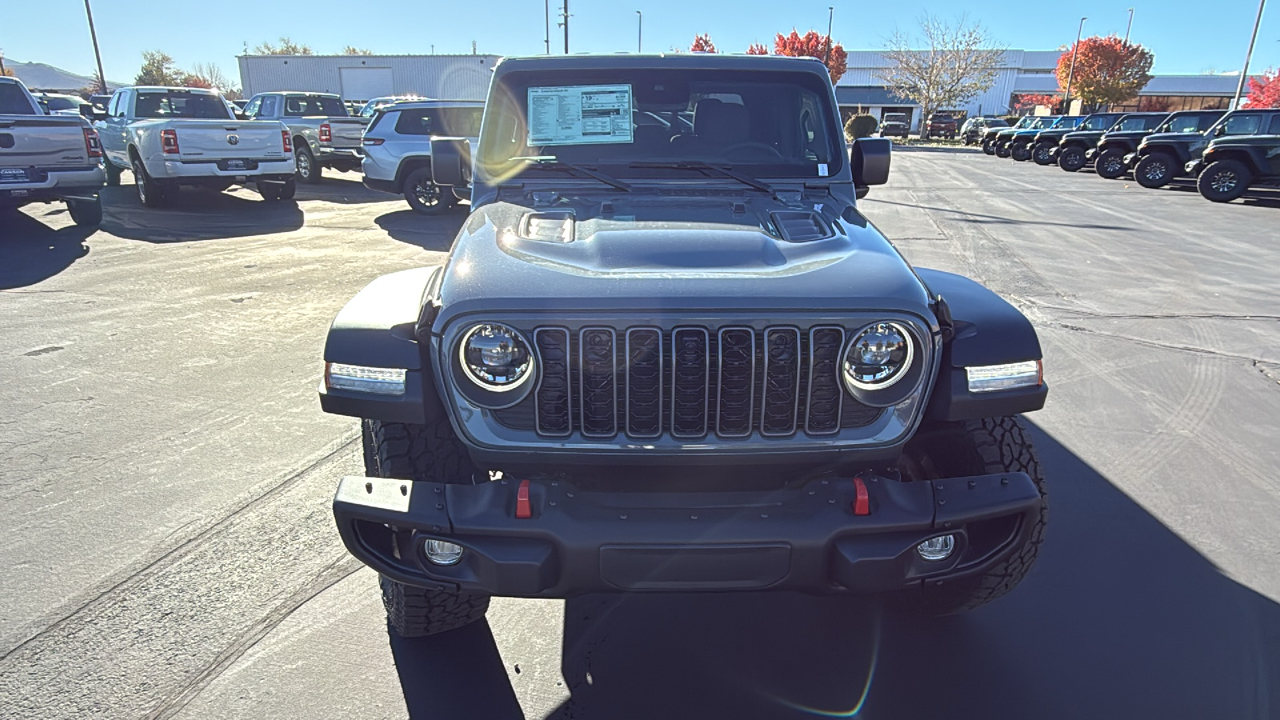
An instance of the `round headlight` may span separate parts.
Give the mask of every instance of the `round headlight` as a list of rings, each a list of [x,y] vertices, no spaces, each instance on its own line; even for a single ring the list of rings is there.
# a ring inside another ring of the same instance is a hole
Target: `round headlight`
[[[855,336],[847,348],[842,365],[844,379],[851,387],[866,390],[880,390],[891,386],[906,376],[915,355],[911,336],[905,328],[893,322],[880,322],[866,327]]]
[[[473,327],[464,334],[459,346],[459,352],[461,364],[467,375],[473,382],[487,390],[501,392],[511,390],[521,386],[533,375],[534,359],[529,345],[519,333],[511,327],[497,323],[482,323]]]

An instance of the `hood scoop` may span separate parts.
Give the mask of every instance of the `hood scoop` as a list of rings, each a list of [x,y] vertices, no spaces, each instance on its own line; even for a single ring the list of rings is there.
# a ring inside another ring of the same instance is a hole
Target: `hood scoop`
[[[576,238],[576,223],[574,213],[567,211],[544,211],[527,213],[520,221],[518,233],[521,238],[537,241],[556,243],[572,243]]]
[[[799,243],[826,239],[832,237],[834,233],[828,224],[816,213],[809,211],[795,210],[771,212],[771,218],[781,237],[786,241]]]

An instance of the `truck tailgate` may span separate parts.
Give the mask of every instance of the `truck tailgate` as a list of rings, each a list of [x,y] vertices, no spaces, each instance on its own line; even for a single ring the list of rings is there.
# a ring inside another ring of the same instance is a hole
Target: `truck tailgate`
[[[367,124],[365,120],[358,118],[348,118],[332,117],[325,120],[330,126],[332,137],[331,147],[336,148],[361,148],[363,133]]]
[[[0,183],[26,181],[25,175],[13,170],[17,168],[55,168],[60,167],[81,168],[97,164],[98,160],[89,158],[84,132],[87,125],[80,117],[71,116],[0,115],[0,168],[12,170],[6,174],[0,171]]]
[[[254,159],[284,158],[282,126],[274,121],[210,120],[192,120],[170,120],[166,126],[176,131],[179,149],[179,158],[183,160]]]

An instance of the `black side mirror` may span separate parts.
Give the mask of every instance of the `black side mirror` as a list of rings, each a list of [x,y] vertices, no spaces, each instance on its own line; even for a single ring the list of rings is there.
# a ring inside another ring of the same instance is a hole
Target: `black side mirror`
[[[1217,137],[1223,136],[1225,133],[1225,126],[1219,125],[1214,131],[1214,136]]]
[[[886,183],[889,177],[892,141],[886,138],[860,138],[855,141],[851,150],[851,167],[856,188],[863,188]]]
[[[468,184],[464,176],[464,167],[469,166],[469,146],[467,140],[432,140],[431,145],[431,166],[433,183],[439,186],[462,187]]]

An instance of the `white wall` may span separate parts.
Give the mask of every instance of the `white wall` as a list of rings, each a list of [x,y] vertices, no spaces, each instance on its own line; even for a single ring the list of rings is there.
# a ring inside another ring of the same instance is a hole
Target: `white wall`
[[[482,100],[486,97],[493,68],[500,58],[495,55],[447,55],[355,56],[242,56],[238,58],[243,93],[247,97],[260,92],[291,90],[317,92],[343,93],[342,71],[345,67],[352,78],[362,70],[382,68],[381,77],[389,70],[391,95],[415,95],[440,99],[467,99]],[[371,98],[343,96],[349,100],[367,100]],[[366,84],[367,92],[375,89]],[[386,83],[379,80],[379,89]]]

